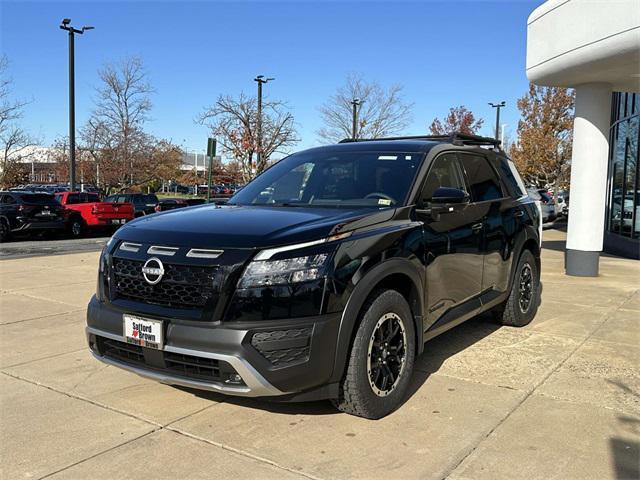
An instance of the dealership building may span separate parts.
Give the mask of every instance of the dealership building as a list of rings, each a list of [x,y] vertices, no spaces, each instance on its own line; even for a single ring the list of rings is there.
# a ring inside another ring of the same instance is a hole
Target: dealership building
[[[566,274],[597,277],[600,252],[604,251],[634,258],[640,258],[640,185],[638,171],[640,128],[640,0],[549,0],[533,11],[528,19],[526,72],[530,81],[537,85],[575,88],[576,92],[573,149],[571,164],[570,203],[565,261]]]

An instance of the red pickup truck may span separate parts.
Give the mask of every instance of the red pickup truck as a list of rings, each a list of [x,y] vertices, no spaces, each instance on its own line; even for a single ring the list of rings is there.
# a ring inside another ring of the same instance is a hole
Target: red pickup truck
[[[121,203],[101,202],[98,194],[85,192],[61,192],[56,194],[56,199],[66,208],[66,217],[67,227],[70,234],[75,237],[79,237],[89,228],[117,226],[121,225],[134,218],[134,208],[133,204],[127,203]]]

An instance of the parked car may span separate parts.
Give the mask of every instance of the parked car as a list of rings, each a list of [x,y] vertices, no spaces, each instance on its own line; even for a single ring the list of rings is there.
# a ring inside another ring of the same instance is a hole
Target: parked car
[[[182,208],[189,206],[185,199],[175,198],[164,198],[159,200],[158,204],[155,207],[155,212],[159,212],[177,209]]]
[[[557,206],[559,210],[559,213],[566,217],[569,212],[569,192],[559,192],[556,196]]]
[[[552,222],[556,219],[559,213],[559,209],[557,205],[556,201],[552,193],[545,189],[539,189],[538,192],[541,198],[543,209],[548,211],[548,221]]]
[[[623,203],[620,194],[620,190],[615,190],[612,198],[611,221],[611,230],[629,235],[633,232],[640,232],[640,191],[636,191],[635,196],[632,190],[627,191]]]
[[[0,196],[0,241],[7,241],[12,234],[21,233],[62,232],[64,228],[64,208],[55,200],[54,196],[46,193],[35,193],[23,191],[1,191]]]
[[[56,198],[60,204],[64,206],[67,210],[65,217],[68,232],[74,237],[79,237],[89,229],[104,227],[119,227],[134,218],[134,209],[132,204],[128,203],[119,204],[110,202],[101,202],[98,193],[78,192],[63,192],[56,194]]]
[[[88,346],[98,360],[165,383],[210,390],[230,395],[279,398],[294,401],[330,398],[341,411],[368,418],[381,418],[402,404],[411,383],[414,364],[426,341],[489,309],[504,325],[524,326],[534,318],[539,304],[540,244],[538,208],[524,191],[515,167],[494,139],[460,134],[449,136],[417,137],[348,142],[303,151],[285,158],[248,184],[224,206],[208,205],[136,219],[117,231],[100,256],[98,287],[86,313]]]
[[[155,208],[158,203],[158,199],[156,195],[152,194],[132,193],[121,193],[108,196],[105,200],[105,202],[120,203],[132,203],[134,206],[134,216],[139,217],[148,214],[155,213]]]
[[[206,199],[202,198],[190,198],[185,200],[189,207],[190,206],[200,205],[206,203]]]
[[[540,207],[542,216],[542,223],[545,224],[554,221],[557,217],[556,206],[552,196],[544,189],[529,188],[527,191],[528,196],[538,203]]]

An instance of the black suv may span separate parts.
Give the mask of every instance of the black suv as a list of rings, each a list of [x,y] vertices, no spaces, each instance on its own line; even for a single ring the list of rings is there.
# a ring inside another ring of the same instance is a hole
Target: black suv
[[[153,194],[131,193],[122,193],[109,196],[103,201],[113,203],[130,203],[134,205],[134,214],[136,218],[147,214],[151,214],[155,213],[155,208],[159,203],[157,196]]]
[[[24,191],[0,191],[0,241],[7,241],[12,234],[35,232],[62,232],[65,226],[64,219],[64,209],[55,199],[53,195],[46,193],[35,193]]]
[[[88,346],[99,360],[166,383],[211,390],[227,394],[295,401],[330,398],[341,411],[369,418],[381,418],[402,403],[410,382],[413,367],[427,340],[491,308],[505,325],[522,326],[533,320],[539,301],[540,245],[540,215],[511,162],[493,139],[458,134],[445,137],[417,137],[349,142],[307,150],[281,160],[242,189],[225,206],[203,205],[139,218],[117,230],[100,257],[98,288],[88,307]]]

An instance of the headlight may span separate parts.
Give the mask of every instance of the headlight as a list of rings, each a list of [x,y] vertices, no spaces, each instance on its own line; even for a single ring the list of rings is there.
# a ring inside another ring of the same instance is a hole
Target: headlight
[[[237,288],[247,288],[277,285],[284,285],[309,281],[316,280],[322,277],[324,269],[328,256],[327,253],[279,260],[264,260],[252,261],[243,273]]]

